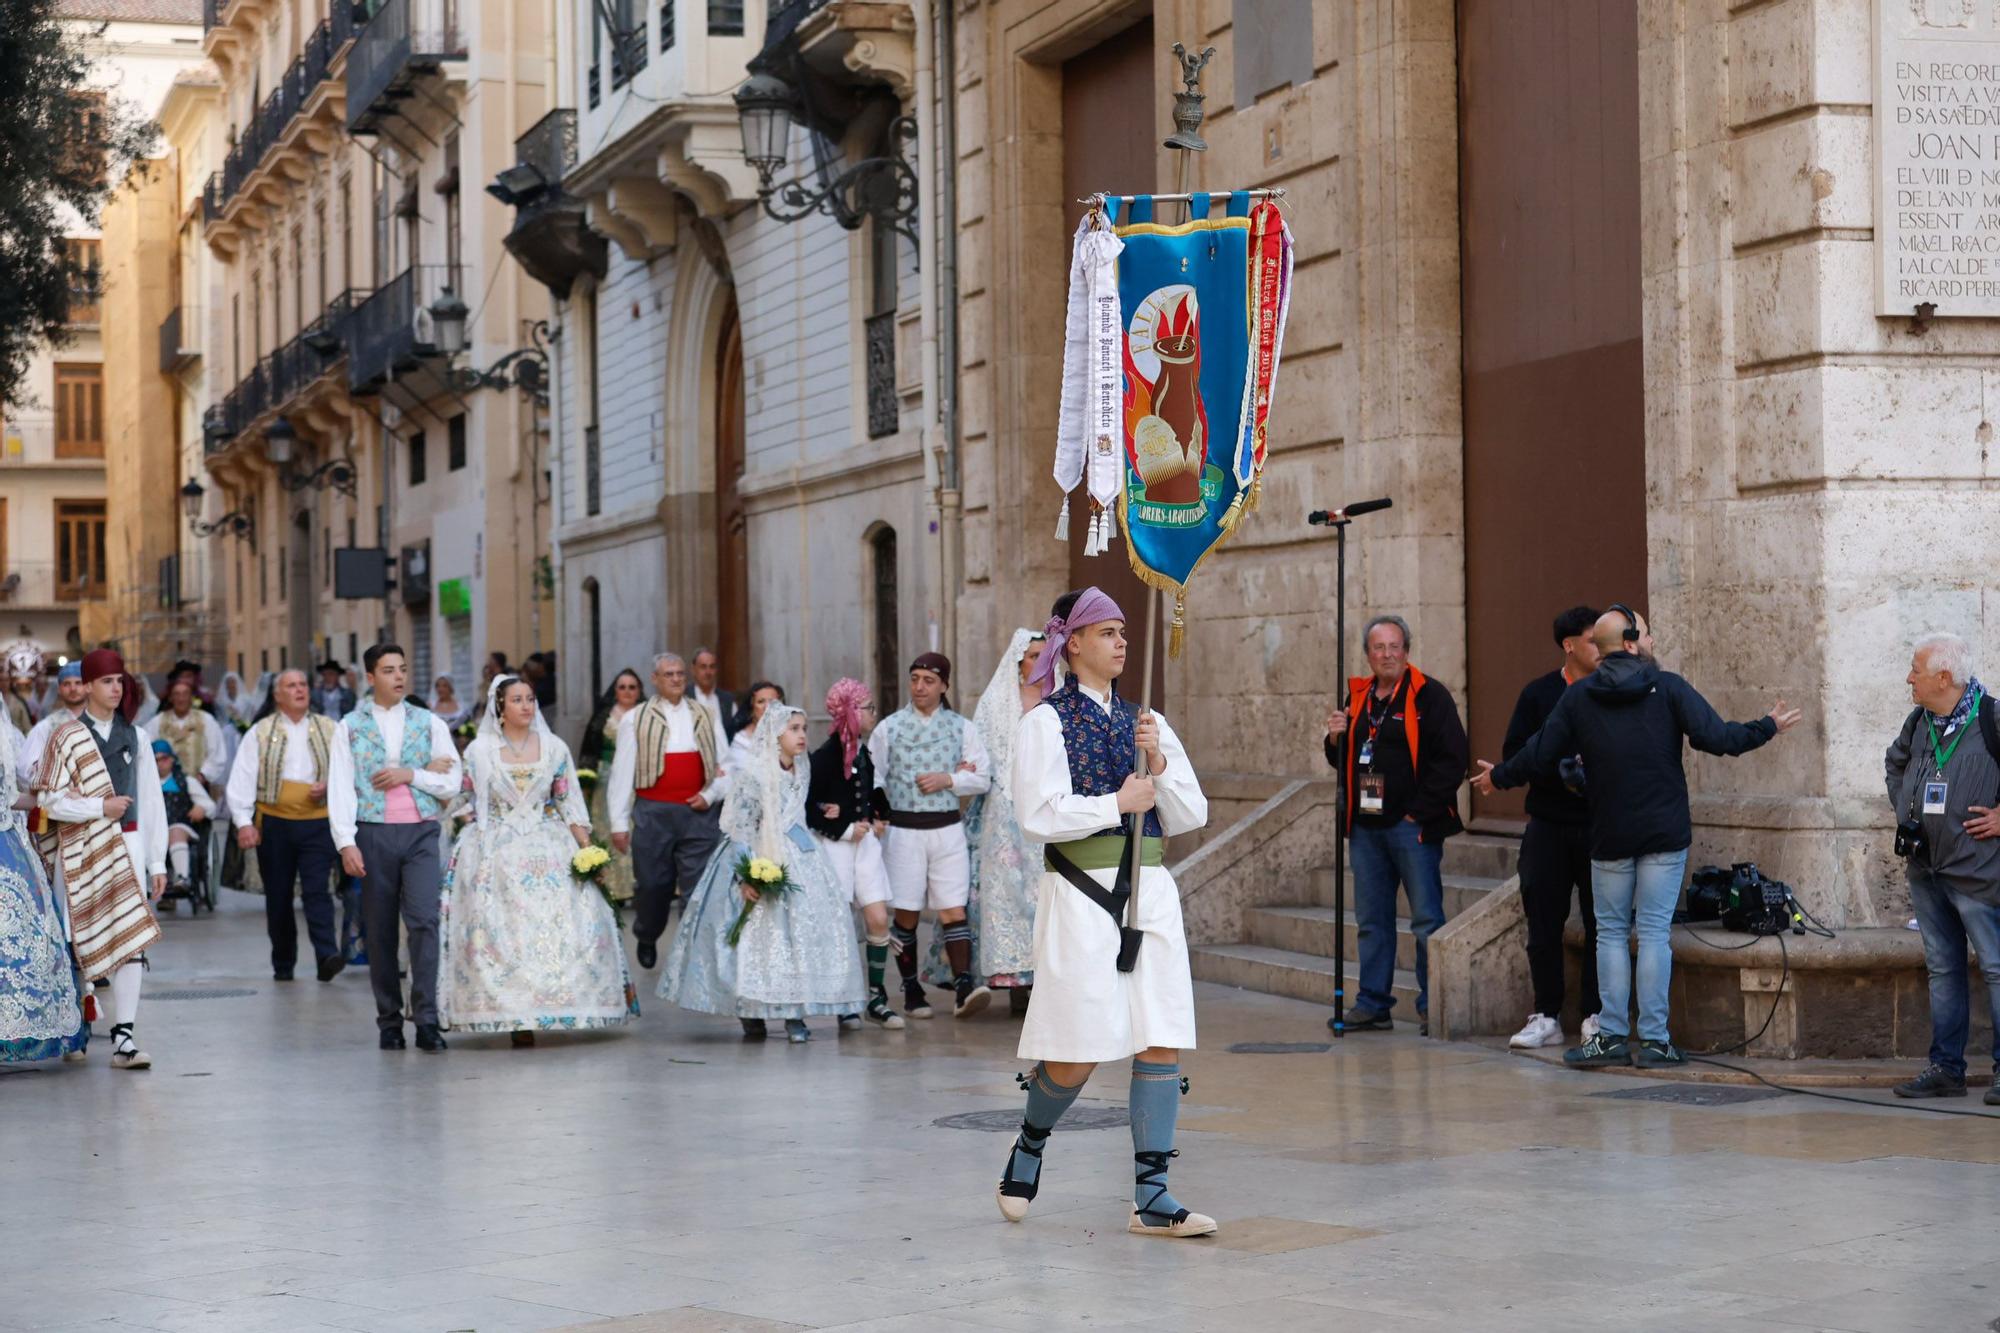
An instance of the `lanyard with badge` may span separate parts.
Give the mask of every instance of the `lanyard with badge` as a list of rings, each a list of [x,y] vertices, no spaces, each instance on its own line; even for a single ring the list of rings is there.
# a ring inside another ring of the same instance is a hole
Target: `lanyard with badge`
[[[1379,713],[1374,708],[1375,697],[1372,688],[1364,699],[1363,710],[1369,732],[1361,742],[1356,757],[1358,766],[1364,771],[1357,774],[1356,783],[1357,806],[1359,813],[1380,814],[1385,809],[1386,775],[1372,771],[1376,737],[1394,704],[1396,690],[1385,700]]]
[[[1947,809],[1947,784],[1943,777],[1944,770],[1961,742],[1977,723],[1984,693],[1975,695],[1966,719],[1951,737],[1949,744],[1942,743],[1933,718],[1926,714],[1932,753],[1938,776],[1936,780],[1928,780],[1923,783],[1922,802],[1922,813],[1926,815],[1944,815]]]

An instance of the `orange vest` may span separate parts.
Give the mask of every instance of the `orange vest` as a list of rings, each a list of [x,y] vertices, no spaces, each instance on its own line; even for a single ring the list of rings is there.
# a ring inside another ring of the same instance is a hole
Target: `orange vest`
[[[1356,755],[1355,724],[1360,719],[1367,696],[1373,684],[1372,675],[1350,678],[1350,698],[1347,710],[1349,721],[1346,752],[1344,798],[1347,804],[1347,827],[1352,829],[1357,797],[1355,787]],[[1419,745],[1419,718],[1416,703],[1417,696],[1427,682],[1420,670],[1413,665],[1406,668],[1408,683],[1404,720],[1407,743],[1413,771],[1417,768]]]

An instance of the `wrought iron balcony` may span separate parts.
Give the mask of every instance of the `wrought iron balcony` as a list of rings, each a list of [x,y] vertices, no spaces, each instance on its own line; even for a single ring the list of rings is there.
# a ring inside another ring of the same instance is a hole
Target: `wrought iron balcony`
[[[198,312],[177,305],[159,327],[159,365],[162,373],[171,374],[190,364],[201,357],[200,348],[189,345],[187,335],[200,327],[201,323]]]
[[[608,262],[605,239],[589,227],[583,203],[563,189],[564,178],[575,165],[577,154],[577,113],[572,109],[554,109],[516,140],[516,161],[487,190],[517,210],[513,225],[502,243],[532,278],[565,295],[578,275],[587,270],[602,278]]]
[[[274,148],[280,143],[320,86],[328,79],[333,64],[356,30],[353,5],[346,0],[335,0],[330,18],[322,22],[306,39],[300,51],[261,106],[257,108],[228,153],[220,177],[220,189],[210,204],[212,218],[228,207],[249,177],[263,165]]]
[[[385,0],[358,33],[346,63],[347,127],[351,134],[375,134],[385,120],[398,114],[420,80],[437,73],[445,62],[464,59],[467,50],[458,22],[458,0]]]
[[[364,395],[378,393],[389,380],[439,359],[430,308],[447,287],[462,291],[455,266],[427,265],[407,269],[359,303],[347,321],[348,381],[351,392]]]

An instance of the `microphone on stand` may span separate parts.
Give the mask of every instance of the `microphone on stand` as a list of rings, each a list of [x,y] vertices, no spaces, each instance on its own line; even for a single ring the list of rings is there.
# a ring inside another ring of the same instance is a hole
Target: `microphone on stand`
[[[1392,507],[1393,499],[1386,497],[1376,499],[1354,502],[1339,509],[1311,511],[1306,521],[1311,525],[1330,525],[1340,523],[1365,514]]]

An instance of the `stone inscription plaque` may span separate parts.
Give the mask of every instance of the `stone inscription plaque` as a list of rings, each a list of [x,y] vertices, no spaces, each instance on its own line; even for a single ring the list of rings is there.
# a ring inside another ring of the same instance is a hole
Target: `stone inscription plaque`
[[[2000,0],[1876,0],[1875,90],[1877,314],[1910,315],[1920,303],[1935,303],[1937,316],[2000,316]]]

